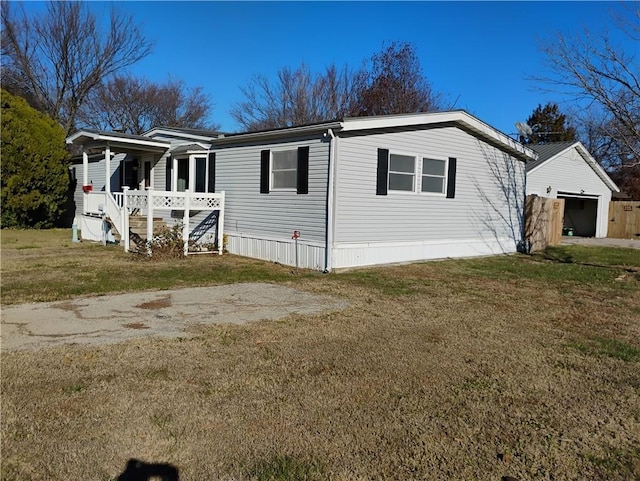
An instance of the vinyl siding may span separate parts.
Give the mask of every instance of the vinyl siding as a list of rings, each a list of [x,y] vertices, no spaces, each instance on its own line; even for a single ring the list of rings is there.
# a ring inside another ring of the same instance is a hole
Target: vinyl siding
[[[582,191],[592,195],[612,194],[607,186],[574,148],[545,163],[527,175],[527,192],[547,196],[547,187],[552,187],[550,196],[556,197],[558,191],[578,193]]]
[[[524,164],[456,127],[445,127],[434,129],[387,133],[341,138],[336,166],[336,192],[335,243],[395,243],[399,246],[406,242],[459,241],[467,242],[505,240],[510,244],[503,249],[513,251],[520,238],[522,216],[521,210],[524,199]],[[387,149],[391,152],[445,160],[451,157],[457,158],[456,194],[454,199],[426,194],[389,191],[388,195],[376,195],[377,148]],[[515,192],[506,196],[490,167],[501,168],[508,164],[514,171],[510,174],[501,173],[510,183],[515,182]]]
[[[268,238],[281,241],[290,239],[295,230],[301,231],[300,244],[325,242],[327,174],[329,143],[316,139],[303,139],[267,144],[260,144],[220,148],[216,152],[216,192],[225,191],[226,202],[224,231],[230,235],[255,238]],[[295,191],[272,191],[267,194],[260,194],[260,167],[261,151],[267,149],[296,149],[303,146],[309,146],[309,194],[299,194]]]

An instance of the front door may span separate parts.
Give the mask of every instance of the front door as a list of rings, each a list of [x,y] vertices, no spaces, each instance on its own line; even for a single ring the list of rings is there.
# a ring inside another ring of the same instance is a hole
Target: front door
[[[133,159],[131,160],[124,160],[122,163],[122,172],[121,187],[127,186],[131,189],[138,189],[138,159]]]

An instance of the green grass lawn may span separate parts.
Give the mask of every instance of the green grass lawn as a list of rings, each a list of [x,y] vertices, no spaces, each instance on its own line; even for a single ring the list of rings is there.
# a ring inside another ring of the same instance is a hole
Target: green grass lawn
[[[181,481],[208,479],[267,480],[459,479],[580,480],[640,480],[640,250],[560,246],[532,256],[516,255],[379,267],[328,275],[303,271],[297,276],[290,267],[227,255],[153,261],[123,253],[119,247],[70,243],[70,231],[2,231],[2,304],[57,300],[81,295],[254,281],[278,283],[347,300],[349,306],[341,311],[306,315],[294,314],[278,321],[199,327],[182,339],[138,339],[116,345],[90,346],[72,345],[35,352],[2,352],[1,415],[2,480],[116,480],[130,457],[178,467]]]

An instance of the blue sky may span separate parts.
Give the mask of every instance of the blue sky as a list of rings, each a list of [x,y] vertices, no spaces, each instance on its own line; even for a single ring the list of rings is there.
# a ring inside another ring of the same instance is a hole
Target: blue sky
[[[155,45],[153,54],[132,68],[132,72],[155,81],[165,81],[169,75],[185,81],[191,86],[201,85],[214,102],[212,120],[227,132],[240,129],[229,115],[230,107],[243,99],[240,89],[255,73],[271,77],[283,66],[296,67],[303,61],[315,72],[332,63],[356,67],[390,41],[409,41],[416,46],[423,72],[437,91],[444,93],[459,108],[463,108],[506,133],[514,132],[514,122],[526,120],[536,106],[549,100],[557,101],[563,109],[568,106],[562,96],[536,92],[528,76],[544,74],[544,66],[538,47],[539,42],[552,38],[554,32],[578,33],[585,27],[595,31],[614,27],[609,12],[618,5],[610,2],[206,2],[115,2],[116,8],[132,15]],[[91,8],[102,11],[111,4],[92,1]],[[638,45],[627,45],[627,51],[638,50]]]

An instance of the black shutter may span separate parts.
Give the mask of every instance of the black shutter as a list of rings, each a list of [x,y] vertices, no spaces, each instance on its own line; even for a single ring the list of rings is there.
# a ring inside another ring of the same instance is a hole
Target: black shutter
[[[260,183],[260,193],[269,193],[269,189],[270,181],[269,183],[270,169],[270,150],[262,150],[261,153]]]
[[[298,147],[297,172],[297,194],[308,194],[308,185],[309,163],[309,146],[303,147]]]
[[[215,193],[215,181],[216,173],[215,169],[216,165],[216,152],[210,152],[208,156],[208,193]]]
[[[166,170],[165,187],[166,191],[172,191],[172,158],[171,156],[167,156],[166,161]]]
[[[377,178],[376,195],[387,195],[388,185],[389,156],[389,150],[385,149],[378,149],[377,174]]]
[[[455,198],[456,173],[457,167],[457,158],[449,158],[447,180],[447,187],[446,198]]]

